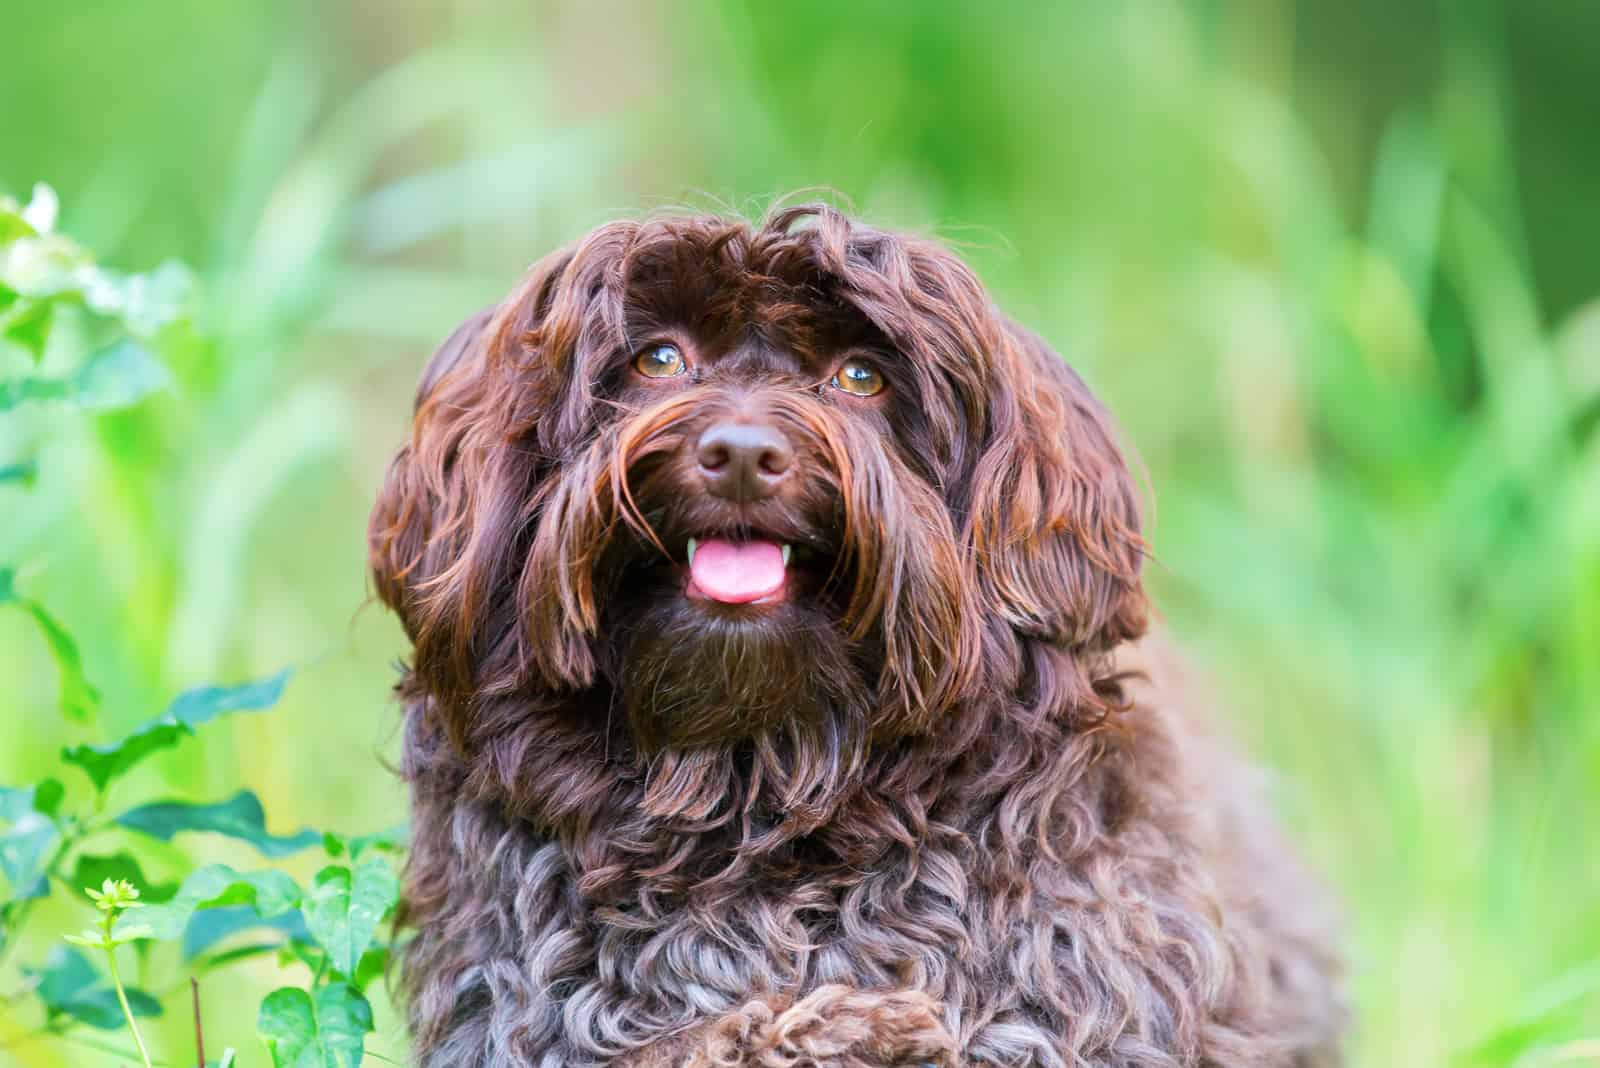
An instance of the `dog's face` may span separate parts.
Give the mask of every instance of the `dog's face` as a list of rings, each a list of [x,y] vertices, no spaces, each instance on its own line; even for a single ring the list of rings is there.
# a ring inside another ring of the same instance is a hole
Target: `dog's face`
[[[468,322],[440,349],[423,380],[411,441],[396,459],[372,520],[371,555],[381,597],[399,612],[416,646],[415,677],[463,748],[485,744],[479,727],[521,703],[527,715],[560,715],[644,754],[766,746],[773,761],[808,738],[856,761],[875,742],[933,730],[959,707],[1019,689],[1066,685],[1036,661],[1096,656],[1143,628],[1136,496],[1102,410],[1071,371],[1035,339],[1001,319],[965,265],[933,244],[869,229],[823,207],[785,210],[758,227],[712,217],[608,225],[534,267],[524,284],[493,311]]]

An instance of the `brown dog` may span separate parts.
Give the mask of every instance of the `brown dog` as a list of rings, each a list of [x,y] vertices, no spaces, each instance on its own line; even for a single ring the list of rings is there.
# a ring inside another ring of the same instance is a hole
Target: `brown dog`
[[[865,227],[824,206],[783,209],[757,226],[711,216],[609,224],[538,264],[504,303],[460,327],[426,371],[410,440],[395,459],[371,521],[371,560],[380,594],[413,638],[404,765],[415,799],[403,980],[419,1063],[429,1066],[556,1066],[1303,1065],[1334,1063],[1342,1014],[1332,940],[1319,893],[1279,837],[1248,771],[1205,735],[1184,686],[1148,642],[1137,496],[1106,413],[1067,364],[997,311],[967,267],[938,245]]]

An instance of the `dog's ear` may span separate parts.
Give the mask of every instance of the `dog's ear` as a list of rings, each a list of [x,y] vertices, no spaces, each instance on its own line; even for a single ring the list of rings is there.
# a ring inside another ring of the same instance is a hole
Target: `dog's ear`
[[[837,279],[837,290],[908,358],[906,389],[927,424],[930,459],[941,471],[946,504],[959,523],[966,556],[962,574],[970,578],[981,618],[1070,653],[1104,651],[1144,633],[1147,607],[1139,575],[1145,552],[1135,487],[1104,410],[1081,381],[1042,341],[1000,317],[971,268],[933,242],[861,227],[827,206],[806,205],[777,213],[768,229],[810,234],[809,251],[823,274]],[[979,642],[951,641],[954,681],[977,676],[968,669]]]
[[[1067,648],[1101,651],[1143,634],[1148,609],[1139,576],[1145,552],[1136,487],[1113,432],[1109,416],[1075,372],[1038,338],[1007,322],[991,379],[988,435],[971,477],[965,536],[984,605],[1022,635]]]
[[[524,665],[514,652],[520,634],[512,597],[519,556],[526,551],[526,516],[520,514],[538,471],[539,441],[560,409],[565,372],[535,340],[548,318],[581,319],[583,300],[562,294],[570,249],[539,262],[504,303],[468,318],[435,352],[422,375],[409,439],[391,462],[368,524],[369,561],[379,598],[398,614],[414,646],[413,675],[444,713],[444,725],[459,742],[464,736],[469,708],[482,693],[521,684]]]
[[[474,410],[486,364],[485,343],[496,308],[477,313],[459,326],[429,359],[418,386],[411,436],[390,464],[368,523],[369,563],[379,598],[398,615],[418,651],[418,671],[430,666],[431,651],[467,638],[458,631],[459,585],[446,579],[460,563],[475,506]],[[430,690],[436,688],[436,672],[428,670]]]
[[[390,467],[369,524],[369,559],[380,598],[398,613],[414,643],[412,683],[434,700],[454,741],[465,746],[479,706],[530,687],[583,687],[593,678],[594,598],[589,570],[560,555],[560,530],[604,528],[607,494],[572,490],[579,478],[553,478],[552,471],[585,468],[591,487],[609,474],[608,455],[593,447],[593,392],[598,364],[623,338],[621,260],[636,226],[613,223],[538,262],[502,304],[465,322],[435,354],[423,376],[410,437]]]

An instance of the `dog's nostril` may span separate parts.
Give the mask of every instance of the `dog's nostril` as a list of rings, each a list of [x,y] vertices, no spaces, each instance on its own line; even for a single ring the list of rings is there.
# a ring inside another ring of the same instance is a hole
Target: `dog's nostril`
[[[758,454],[756,463],[760,470],[766,474],[774,476],[781,476],[787,471],[793,460],[792,451],[785,442],[778,446],[768,446],[761,449]]]
[[[705,429],[697,444],[697,460],[709,491],[716,495],[732,499],[749,500],[771,495],[793,465],[794,455],[792,447],[780,431],[770,425],[743,423],[719,423]]]

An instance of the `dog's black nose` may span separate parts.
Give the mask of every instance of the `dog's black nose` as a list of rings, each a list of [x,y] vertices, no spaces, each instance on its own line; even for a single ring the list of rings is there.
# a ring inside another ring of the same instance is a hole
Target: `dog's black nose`
[[[708,427],[699,438],[696,451],[700,472],[709,493],[736,501],[751,501],[770,496],[786,476],[794,461],[793,448],[777,428],[762,424],[723,422]]]

